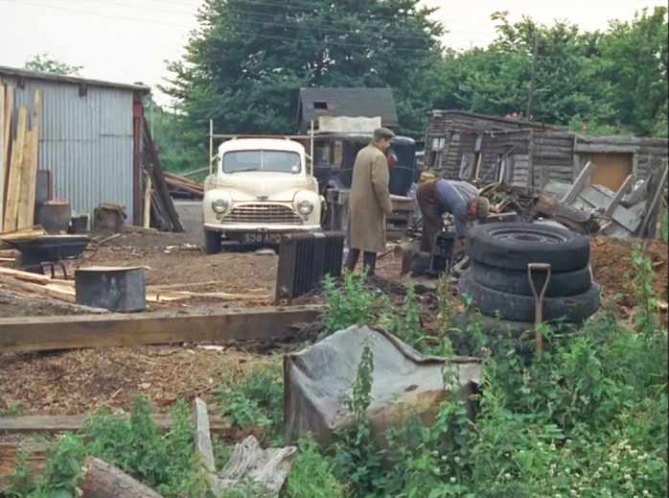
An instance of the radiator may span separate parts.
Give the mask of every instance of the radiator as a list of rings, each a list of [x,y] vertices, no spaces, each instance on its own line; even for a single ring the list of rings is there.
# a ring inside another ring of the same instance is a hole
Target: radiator
[[[275,297],[277,302],[283,299],[289,300],[307,293],[319,286],[324,276],[329,275],[335,278],[341,276],[344,239],[344,232],[320,232],[322,233],[292,234],[282,236],[279,247],[279,256]]]

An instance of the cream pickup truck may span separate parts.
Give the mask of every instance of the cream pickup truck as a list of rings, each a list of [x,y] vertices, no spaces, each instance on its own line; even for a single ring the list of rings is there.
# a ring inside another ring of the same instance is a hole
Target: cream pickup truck
[[[302,145],[290,139],[240,138],[226,141],[219,146],[215,170],[206,178],[203,204],[204,218],[204,242],[206,254],[214,254],[221,251],[223,239],[252,245],[277,244],[282,233],[321,231],[321,214],[323,199],[319,194],[317,181],[308,167],[305,150]]]

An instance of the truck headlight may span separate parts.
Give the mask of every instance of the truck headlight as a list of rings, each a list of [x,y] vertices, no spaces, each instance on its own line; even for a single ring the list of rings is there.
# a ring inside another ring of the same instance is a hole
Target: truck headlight
[[[303,200],[298,203],[297,208],[299,213],[303,216],[307,216],[312,213],[314,209],[314,204],[307,200]]]
[[[230,207],[231,203],[229,199],[223,198],[217,198],[211,204],[212,208],[216,213],[221,214],[225,213]]]

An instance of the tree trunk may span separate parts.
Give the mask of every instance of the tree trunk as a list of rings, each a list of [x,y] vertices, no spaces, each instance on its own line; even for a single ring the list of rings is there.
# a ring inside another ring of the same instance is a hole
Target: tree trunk
[[[89,457],[84,468],[84,474],[82,480],[79,485],[81,492],[81,498],[163,498],[159,494],[134,479],[117,468],[103,461],[93,457]]]

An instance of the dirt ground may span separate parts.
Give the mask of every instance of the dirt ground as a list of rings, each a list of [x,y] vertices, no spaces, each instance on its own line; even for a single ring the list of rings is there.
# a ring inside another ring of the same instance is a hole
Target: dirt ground
[[[197,346],[145,347],[0,355],[0,413],[17,410],[24,414],[75,414],[94,410],[102,406],[128,409],[135,393],[141,393],[150,398],[160,411],[165,410],[180,396],[189,400],[199,395],[214,403],[216,390],[222,383],[232,381],[256,363],[270,361],[273,355],[258,350],[227,347],[210,350]],[[249,292],[267,293],[267,300],[252,305],[272,305],[278,256],[266,252],[238,252],[207,256],[200,249],[199,231],[193,230],[184,234],[126,234],[98,250],[85,264],[91,264],[147,266],[146,277],[149,285],[179,285],[188,290],[240,293]],[[629,260],[633,241],[598,238],[592,240],[592,266],[595,280],[601,284],[606,299],[621,293],[624,297],[622,305],[628,307],[635,305],[629,287],[629,273],[633,271]],[[14,316],[66,314],[76,312],[55,302],[17,295],[0,289],[0,317]],[[657,241],[649,242],[647,251],[653,262],[656,273],[656,290],[662,299],[667,300],[667,244]],[[225,302],[208,299],[199,299],[152,306],[191,307],[206,305],[211,308],[248,306],[247,301]],[[397,283],[399,279],[400,258],[391,253],[379,261],[378,274]],[[320,300],[319,296],[311,296],[311,302]],[[204,282],[209,284],[188,287]]]

